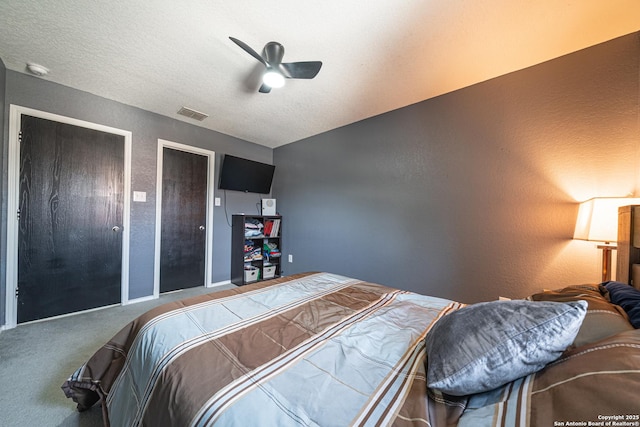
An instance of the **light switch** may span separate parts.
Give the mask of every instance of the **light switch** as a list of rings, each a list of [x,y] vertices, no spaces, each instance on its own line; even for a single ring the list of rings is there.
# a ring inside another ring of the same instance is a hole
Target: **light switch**
[[[221,201],[220,197],[215,197],[214,200],[214,205],[217,206],[221,206]]]
[[[133,194],[133,201],[136,202],[146,202],[146,192],[138,191],[134,191]]]

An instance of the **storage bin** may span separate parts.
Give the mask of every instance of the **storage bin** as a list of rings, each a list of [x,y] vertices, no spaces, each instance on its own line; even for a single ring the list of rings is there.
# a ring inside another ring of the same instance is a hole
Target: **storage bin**
[[[254,267],[250,267],[252,268],[245,268],[244,272],[244,276],[245,282],[257,281],[259,277],[259,269]]]
[[[275,277],[276,266],[265,266],[263,272],[263,278],[266,279],[270,279]]]

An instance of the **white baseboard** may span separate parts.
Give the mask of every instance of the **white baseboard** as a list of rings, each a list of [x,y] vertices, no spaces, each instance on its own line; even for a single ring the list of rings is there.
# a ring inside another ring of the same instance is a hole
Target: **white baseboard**
[[[158,299],[160,296],[149,295],[151,296],[147,296],[138,298],[132,300],[128,300],[126,304],[122,304],[125,305],[143,302],[151,300]],[[205,287],[207,288],[213,288],[232,284],[231,283],[230,280],[223,281],[211,283]],[[174,291],[165,293],[164,294],[182,291],[186,289],[179,289]],[[191,288],[186,288],[189,289]]]
[[[222,281],[208,284],[206,287],[209,288],[211,288],[223,286],[232,284],[230,280],[224,280],[226,281]]]
[[[121,304],[124,305],[128,305],[153,300],[159,298],[152,295],[148,296],[147,296],[134,299],[130,299],[125,303]]]
[[[57,318],[65,317],[88,312],[100,310],[111,307],[118,306],[122,305],[122,306],[144,302],[160,298],[153,295],[142,297],[134,299],[130,299],[125,302],[121,304],[117,304],[100,307],[95,308],[72,313],[69,313],[57,316],[50,317],[29,322],[25,322],[25,324],[32,323],[40,322]],[[211,283],[205,287],[207,288],[214,288],[232,284],[230,280],[223,281]],[[4,325],[0,325],[0,332],[10,329]],[[178,290],[173,292],[178,292],[182,290]]]
[[[64,314],[43,318],[21,323],[18,325],[26,325],[36,323],[44,322],[57,319],[68,317],[91,312],[103,310],[108,308],[117,307],[123,305],[119,303],[118,304],[114,304],[103,306],[93,308]]]

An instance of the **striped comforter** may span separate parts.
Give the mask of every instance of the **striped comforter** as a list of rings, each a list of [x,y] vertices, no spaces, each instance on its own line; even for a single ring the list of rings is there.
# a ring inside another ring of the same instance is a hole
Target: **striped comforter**
[[[424,339],[434,322],[463,304],[403,291],[328,273],[309,273],[282,278],[166,304],[143,315],[126,326],[69,378],[62,388],[82,410],[102,401],[105,426],[208,426],[212,425],[257,426],[418,426],[443,427],[584,425],[611,420],[611,425],[640,425],[640,330],[632,330],[568,350],[560,359],[538,372],[491,391],[473,396],[452,397],[427,389]]]
[[[66,382],[62,389],[83,409],[102,399],[106,404],[105,424],[116,426],[205,426],[209,425],[268,426],[427,425],[428,411],[426,392],[424,337],[437,318],[460,305],[450,301],[393,289],[332,274],[317,273],[294,276],[192,298],[158,307],[129,324],[99,351]]]

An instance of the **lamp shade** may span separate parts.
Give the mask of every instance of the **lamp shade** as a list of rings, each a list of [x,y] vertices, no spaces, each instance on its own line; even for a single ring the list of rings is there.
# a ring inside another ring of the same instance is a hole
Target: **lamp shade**
[[[579,211],[574,234],[574,239],[593,241],[610,242],[617,242],[618,213],[618,208],[622,206],[640,204],[640,198],[622,198],[604,197],[590,199],[580,204]]]

